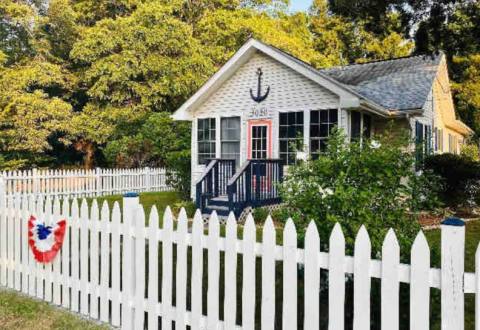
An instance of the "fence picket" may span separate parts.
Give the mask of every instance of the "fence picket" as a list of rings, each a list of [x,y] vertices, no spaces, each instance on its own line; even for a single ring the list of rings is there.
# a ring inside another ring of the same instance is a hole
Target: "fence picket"
[[[345,241],[343,233],[339,224],[336,222],[330,237],[329,247],[330,251],[329,256],[329,322],[329,330],[342,329],[344,328],[344,316],[345,282],[344,264],[345,254]]]
[[[234,215],[232,211],[227,219],[225,257],[225,286],[224,293],[225,291],[224,308],[224,323],[225,329],[233,329],[236,324],[237,289],[237,223]]]
[[[29,278],[31,275],[29,265],[29,255],[28,234],[29,230],[28,226],[29,212],[29,207],[28,198],[26,194],[22,194],[21,227],[21,233],[22,241],[21,245],[22,275],[21,279],[22,287],[22,291],[25,295],[29,293]],[[1,213],[1,207],[0,210]]]
[[[320,243],[320,239],[317,228],[314,221],[311,221],[307,229],[305,240],[305,288],[304,297],[305,295],[305,315],[304,330],[318,330],[319,328],[320,316],[319,318],[320,310],[319,300],[320,284],[320,266],[319,261]]]
[[[261,318],[261,328],[265,330],[273,330],[275,325],[275,254],[276,236],[275,229],[272,218],[268,216],[263,228],[263,235],[262,270],[262,295]]]
[[[370,268],[371,248],[371,244],[369,236],[365,226],[362,225],[356,237],[354,249],[354,317],[353,324],[354,330],[360,330],[370,328],[370,291],[371,287]]]
[[[381,313],[381,329],[395,330],[399,328],[399,283],[398,278],[399,256],[399,246],[394,232],[391,228],[387,234],[382,247],[382,256],[383,260],[382,265],[381,296],[381,302],[382,306]]]
[[[88,292],[89,294],[88,286],[89,254],[89,227],[88,223],[90,222],[89,219],[88,205],[86,199],[82,200],[80,215],[81,220],[80,231],[80,305],[80,312],[84,315],[89,315]]]
[[[62,206],[62,219],[66,220],[67,223],[65,235],[64,242],[60,251],[61,252],[62,264],[62,306],[65,308],[70,308],[70,290],[69,286],[70,276],[70,265],[71,261],[70,254],[70,239],[72,223],[70,220],[70,204],[68,199],[64,199]]]
[[[112,269],[111,273],[112,279],[111,288],[112,296],[111,300],[112,320],[112,325],[118,327],[121,325],[120,312],[120,266],[123,261],[120,254],[120,230],[119,232],[120,225],[121,213],[119,203],[115,202],[112,212],[112,216],[110,226],[111,226],[112,244],[111,242],[112,252],[111,256],[112,264]]]
[[[478,294],[480,291],[480,243],[479,243],[476,250],[475,261],[475,284],[476,288],[475,303],[475,330],[480,330],[480,294]]]
[[[16,192],[15,201],[14,208],[15,206],[15,214],[13,219],[14,223],[14,246],[15,260],[14,267],[15,273],[14,284],[15,290],[20,291],[21,289],[21,285],[20,281],[21,277],[21,254],[20,250],[22,233],[21,230],[21,221],[22,223],[21,214],[21,197],[20,193]]]
[[[134,329],[144,329],[144,310],[145,288],[145,238],[144,234],[145,222],[145,215],[143,207],[137,206],[135,210],[131,210],[136,213],[134,218],[135,222],[135,274],[135,301]],[[169,283],[169,287],[171,287],[171,283]]]
[[[219,292],[220,270],[220,249],[219,245],[220,227],[218,216],[214,210],[209,220],[208,243],[208,289],[207,304],[208,328],[213,330],[219,328]]]
[[[1,266],[1,285],[5,287],[7,284],[7,210],[6,197],[0,199],[0,232]]]
[[[163,217],[162,240],[162,264],[163,268],[162,273],[162,330],[168,330],[172,328],[172,299],[173,271],[173,216],[170,207],[167,207]]]
[[[110,234],[108,230],[109,228],[110,212],[108,204],[106,200],[103,203],[101,210],[100,225],[100,242],[101,246],[100,251],[101,256],[100,259],[100,286],[99,290],[100,300],[100,320],[103,322],[109,322],[109,309],[108,290],[110,286],[110,276],[109,272],[110,266]],[[117,261],[112,260],[112,263],[117,262]]]
[[[45,299],[48,303],[52,301],[52,264],[50,263],[45,263],[43,265],[45,272]],[[53,226],[52,207],[52,203],[50,195],[47,195],[46,201],[45,204],[45,225],[49,226]]]
[[[35,296],[36,290],[36,279],[35,260],[33,254],[29,251],[27,252],[28,258],[28,267],[29,277],[28,279],[29,283],[28,288],[28,294],[31,296]],[[26,220],[29,220],[31,216],[36,215],[36,201],[34,197],[30,197],[29,200],[28,211],[28,215]],[[0,210],[3,204],[0,200]],[[0,214],[0,219],[2,219],[2,214]],[[1,213],[5,212],[0,211]],[[29,250],[29,247],[26,248]],[[28,227],[28,222],[27,225]],[[0,229],[1,231],[1,226]]]
[[[417,236],[412,246],[411,261],[411,273],[410,296],[410,329],[414,330],[429,329],[429,319],[430,313],[429,309],[430,301],[429,273],[430,269],[430,250],[426,239],[422,231],[420,231]]]
[[[53,261],[53,303],[58,306],[61,305],[61,262],[60,251],[59,254]],[[58,223],[61,220],[60,203],[58,196],[56,196],[54,201],[53,208],[53,218],[54,224]]]
[[[44,271],[43,264],[39,262],[35,261],[36,284],[36,297],[41,300],[44,296]],[[43,198],[39,198],[37,202],[36,217],[39,221],[43,222],[45,220],[44,213],[43,202]]]
[[[71,284],[72,282],[71,291],[71,309],[75,312],[79,312],[79,288],[80,290],[79,281],[79,229],[80,223],[78,202],[75,197],[71,206]]]
[[[99,213],[98,204],[96,199],[94,199],[91,206],[90,225],[91,223],[90,240],[90,298],[90,316],[94,319],[98,319],[99,312],[98,311],[98,306],[99,270]]]
[[[175,329],[178,330],[186,330],[185,312],[187,308],[186,302],[187,298],[187,252],[188,248],[187,243],[188,219],[184,208],[182,208],[178,216],[177,237],[177,259],[176,282],[176,305],[177,311]],[[150,328],[148,330],[156,330],[158,327]],[[157,223],[151,226],[158,227]],[[153,247],[157,248],[157,242]],[[154,289],[155,285],[153,285]]]
[[[192,232],[192,261],[191,284],[191,329],[201,329],[202,311],[202,301],[203,267],[203,222],[202,215],[198,209],[194,216]]]
[[[283,306],[283,329],[285,330],[297,328],[297,263],[296,259],[297,243],[297,233],[292,219],[290,218],[285,225],[283,237]]]
[[[159,217],[156,206],[154,205],[150,212],[148,233],[149,241],[149,259],[148,263],[149,267],[148,286],[148,330],[158,330],[159,326],[157,306],[159,296],[158,279],[158,245]],[[180,308],[179,304],[186,299],[182,297],[179,288],[180,276],[186,276],[186,264],[185,268],[180,270],[181,274],[177,270],[177,308]],[[179,234],[177,244],[177,268],[181,262],[181,260],[178,252],[183,243],[182,238]],[[182,223],[182,218],[179,219],[179,230]],[[182,329],[177,321],[177,330]],[[179,311],[186,310],[186,305],[185,308]],[[186,224],[186,215],[184,221]]]
[[[243,277],[242,300],[242,324],[245,329],[254,329],[255,323],[255,254],[256,230],[253,217],[249,214],[245,223],[243,241],[243,274],[246,274]]]

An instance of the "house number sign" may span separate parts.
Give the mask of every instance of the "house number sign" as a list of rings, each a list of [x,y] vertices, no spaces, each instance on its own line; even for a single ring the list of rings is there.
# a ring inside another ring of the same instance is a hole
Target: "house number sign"
[[[253,108],[250,112],[248,116],[251,118],[262,118],[268,116],[268,109],[264,107],[260,108]]]

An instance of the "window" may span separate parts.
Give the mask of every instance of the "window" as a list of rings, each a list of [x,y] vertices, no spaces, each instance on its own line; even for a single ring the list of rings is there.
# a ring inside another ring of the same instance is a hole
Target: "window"
[[[371,125],[372,121],[371,117],[367,114],[355,111],[351,111],[351,123],[350,121],[351,132],[350,134],[352,142],[357,141],[362,141],[371,137]]]
[[[229,117],[225,118],[221,118],[221,157],[228,159],[235,159],[236,165],[240,165],[240,117]]]
[[[197,124],[198,158],[198,164],[206,164],[206,161],[216,157],[216,125],[215,118],[208,118],[204,119],[198,119]]]
[[[303,142],[304,114],[303,112],[289,112],[287,113],[280,113],[279,135],[280,145],[280,157],[283,161],[284,165],[289,165],[295,163],[295,151],[291,144],[293,144],[298,148],[300,148]]]
[[[327,140],[333,129],[338,123],[338,109],[330,109],[326,110],[321,110],[311,111],[310,116],[310,152],[314,157],[318,156],[318,152],[321,152],[325,150]]]

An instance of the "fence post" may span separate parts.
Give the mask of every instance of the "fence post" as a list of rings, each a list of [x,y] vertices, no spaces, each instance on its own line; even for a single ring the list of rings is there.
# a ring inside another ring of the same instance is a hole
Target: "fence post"
[[[102,177],[101,179],[102,169],[98,167],[96,169],[96,189],[97,197],[103,196],[102,195]]]
[[[441,231],[441,314],[442,330],[464,330],[464,262],[465,240],[465,222],[456,218],[448,218],[442,222]]]
[[[133,313],[131,303],[135,293],[134,291],[135,281],[134,259],[135,253],[135,243],[132,236],[132,230],[134,227],[134,216],[136,208],[139,206],[139,195],[135,193],[128,193],[123,195],[123,259],[122,276],[124,285],[122,289],[123,297],[122,328],[126,330],[133,330]]]
[[[148,192],[151,190],[150,175],[150,169],[148,166],[144,168],[145,178],[145,191]]]

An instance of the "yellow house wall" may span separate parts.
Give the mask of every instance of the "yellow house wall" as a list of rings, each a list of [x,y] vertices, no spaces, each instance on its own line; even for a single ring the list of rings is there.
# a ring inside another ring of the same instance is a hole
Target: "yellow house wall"
[[[464,134],[454,128],[456,125],[456,116],[450,85],[446,60],[444,56],[443,58],[433,85],[434,104],[435,110],[434,123],[434,127],[437,131],[437,137],[439,140],[437,153],[447,152],[460,153],[460,148],[465,139]]]

